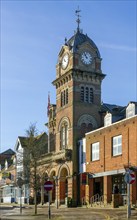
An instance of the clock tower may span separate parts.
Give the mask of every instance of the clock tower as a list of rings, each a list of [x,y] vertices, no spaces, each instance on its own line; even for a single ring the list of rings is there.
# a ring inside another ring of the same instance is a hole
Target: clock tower
[[[76,175],[72,183],[72,188],[74,200],[77,200],[77,192],[74,192],[78,185],[76,180],[79,172],[78,163],[78,140],[84,137],[85,133],[96,129],[101,126],[101,118],[99,113],[101,105],[101,83],[105,76],[102,72],[101,67],[101,58],[100,53],[96,45],[92,40],[87,34],[83,34],[79,26],[80,22],[79,15],[80,10],[76,11],[77,19],[77,29],[74,34],[69,40],[65,39],[64,45],[62,46],[60,51],[58,55],[58,61],[56,67],[56,78],[53,82],[53,84],[56,88],[56,152],[59,152],[65,149],[71,150],[72,156],[70,161],[65,162],[70,170],[70,175],[74,176]]]

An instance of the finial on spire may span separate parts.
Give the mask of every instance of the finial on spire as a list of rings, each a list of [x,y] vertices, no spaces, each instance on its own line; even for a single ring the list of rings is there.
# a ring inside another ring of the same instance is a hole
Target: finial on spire
[[[78,8],[75,12],[77,17],[76,23],[77,21],[78,26],[77,27],[77,31],[81,30],[79,28],[79,27],[81,20],[80,22],[80,17],[82,17],[78,14],[82,11],[79,9],[79,5]]]

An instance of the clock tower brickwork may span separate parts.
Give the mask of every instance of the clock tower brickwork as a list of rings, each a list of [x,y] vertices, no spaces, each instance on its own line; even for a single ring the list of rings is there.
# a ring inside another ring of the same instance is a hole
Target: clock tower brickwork
[[[78,165],[78,148],[79,150],[78,141],[83,138],[86,132],[99,128],[102,124],[100,115],[101,101],[101,83],[105,76],[102,72],[101,67],[101,57],[98,49],[94,42],[86,35],[81,32],[78,25],[77,32],[68,40],[66,40],[59,53],[56,68],[56,78],[53,82],[53,84],[56,88],[56,105],[50,105],[49,124],[48,122],[50,148],[48,154],[40,160],[40,164],[44,165],[40,168],[46,171],[47,178],[51,179],[55,185],[52,195],[52,201],[58,204],[64,204],[67,198],[71,198],[74,206],[79,203],[79,189],[81,178]]]
[[[72,153],[71,161],[68,161],[67,164],[70,170],[71,176],[76,175],[75,180],[76,178],[78,183],[80,180],[78,177],[79,172],[78,165],[78,141],[84,136],[86,132],[93,130],[101,126],[100,108],[101,104],[101,82],[105,76],[101,70],[101,58],[98,49],[92,40],[86,35],[85,35],[78,30],[70,40],[66,41],[64,46],[62,46],[61,50],[58,56],[58,62],[56,66],[56,79],[52,82],[56,87],[56,151],[58,152],[63,149],[70,149]],[[74,179],[71,187],[75,187],[72,191],[76,190],[79,184],[77,184]],[[62,129],[62,124],[66,122],[67,127],[68,131]],[[74,200],[77,200],[77,191]],[[65,61],[66,55],[67,53],[67,58]]]

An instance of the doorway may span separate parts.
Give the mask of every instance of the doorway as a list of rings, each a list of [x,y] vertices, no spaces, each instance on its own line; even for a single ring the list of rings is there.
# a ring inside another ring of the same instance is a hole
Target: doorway
[[[93,191],[95,196],[95,194],[99,194],[99,196],[102,196],[103,192],[103,179],[101,178],[95,178],[94,181],[94,191]]]

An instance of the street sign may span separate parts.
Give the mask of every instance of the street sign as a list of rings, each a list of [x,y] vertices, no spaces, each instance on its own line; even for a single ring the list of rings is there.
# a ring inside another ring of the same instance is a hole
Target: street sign
[[[51,191],[53,188],[53,183],[50,181],[46,181],[44,185],[44,189],[47,191]]]
[[[135,175],[132,173],[126,173],[124,179],[127,184],[133,184],[135,181]]]

